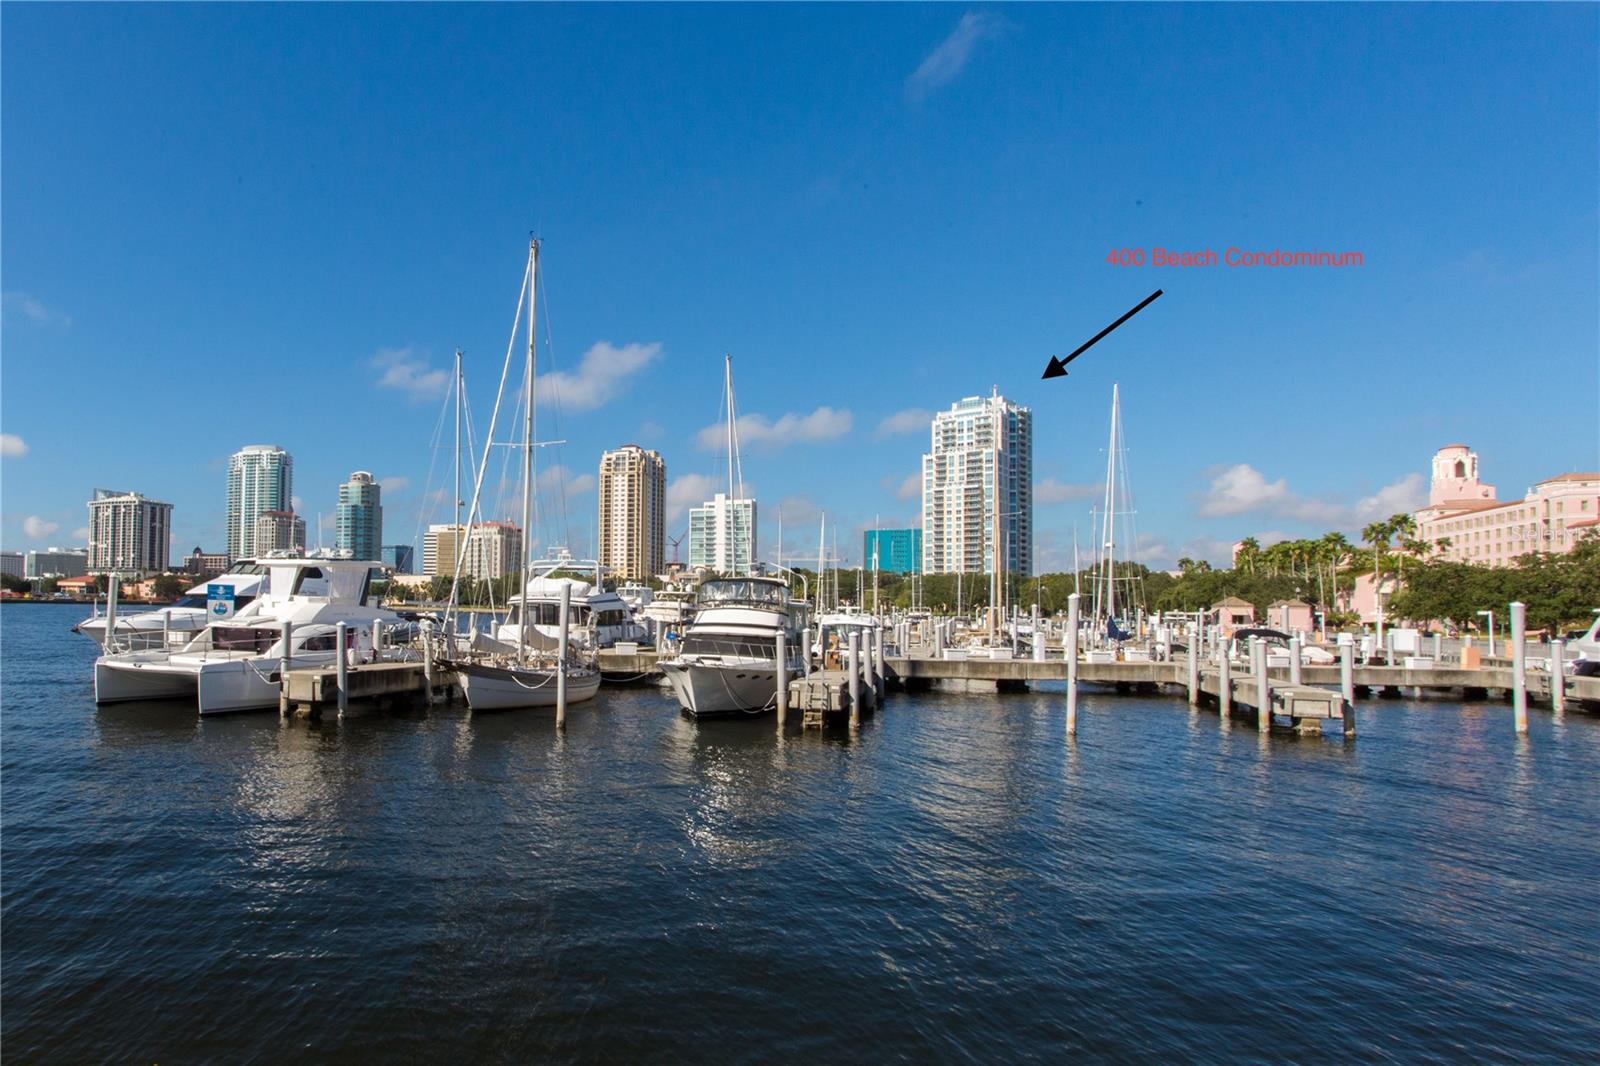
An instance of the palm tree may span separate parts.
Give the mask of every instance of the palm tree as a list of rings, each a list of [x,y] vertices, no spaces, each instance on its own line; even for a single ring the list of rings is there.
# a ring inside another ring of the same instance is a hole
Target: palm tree
[[[1254,537],[1247,537],[1240,541],[1235,563],[1253,575],[1255,571],[1255,567],[1261,555],[1261,550],[1258,540]]]
[[[1387,546],[1390,531],[1389,522],[1371,522],[1364,527],[1361,534],[1363,540],[1372,545],[1374,557],[1374,588],[1381,582],[1381,572],[1382,552]]]
[[[1386,524],[1391,535],[1397,536],[1400,552],[1397,556],[1398,577],[1403,581],[1403,560],[1405,554],[1420,550],[1421,544],[1415,539],[1416,527],[1414,518],[1410,514],[1402,513],[1391,516]]]

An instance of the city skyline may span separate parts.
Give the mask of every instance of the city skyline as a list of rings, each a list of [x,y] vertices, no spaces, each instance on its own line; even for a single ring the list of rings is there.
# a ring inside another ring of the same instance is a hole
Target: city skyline
[[[1069,567],[1074,523],[1085,533],[1104,462],[1103,418],[1113,380],[1121,383],[1142,562],[1169,567],[1182,555],[1225,562],[1231,542],[1346,530],[1426,502],[1428,456],[1445,441],[1470,440],[1511,496],[1547,476],[1600,468],[1596,206],[1593,9],[1267,9],[1256,13],[1261,48],[1242,44],[1225,9],[1155,9],[1116,21],[1091,9],[795,9],[762,21],[738,12],[496,10],[445,50],[433,12],[206,11],[175,23],[154,10],[9,9],[3,68],[7,166],[1,540],[8,549],[84,543],[82,499],[95,484],[122,485],[174,503],[173,549],[227,545],[216,492],[230,453],[251,439],[275,440],[293,455],[310,545],[335,543],[336,485],[358,468],[383,485],[387,542],[420,546],[450,459],[434,438],[454,347],[464,347],[474,426],[483,432],[528,229],[544,235],[549,338],[541,350],[541,437],[566,440],[537,457],[547,495],[535,540],[596,553],[596,456],[631,439],[668,460],[666,537],[724,481],[714,428],[721,353],[738,363],[746,478],[760,502],[758,538],[774,558],[781,511],[786,559],[812,555],[822,510],[853,561],[867,527],[912,525],[926,418],[961,396],[999,391],[1035,412],[1035,568]],[[83,448],[81,420],[53,412],[59,368],[106,377],[126,362],[199,383],[234,365],[282,384],[218,417],[153,409],[185,429],[126,448]],[[1360,251],[1359,268],[1171,268],[1107,263],[1116,250],[1215,248]],[[1041,382],[1040,371],[1159,285],[1166,296],[1073,362],[1068,378]],[[506,93],[468,97],[442,75],[448,57],[501,72]],[[373,49],[333,68],[288,44],[325,42],[357,25]],[[619,78],[599,82],[574,58],[597,36],[614,41]],[[1210,71],[1251,70],[1192,95],[1172,81],[1196,54]],[[872,65],[817,49],[844,35],[874,41]],[[533,110],[539,84],[586,85],[577,102]],[[508,36],[533,38],[538,79],[502,54]],[[1142,126],[1155,108],[1180,135],[1151,141]],[[346,138],[350,128],[391,130],[398,147]],[[195,78],[213,86],[218,111],[189,105]],[[1571,90],[1554,106],[1538,86],[1555,69]],[[236,114],[253,115],[256,141],[234,137]],[[382,57],[397,50],[414,57],[403,78]],[[179,124],[169,140],[151,125],[158,113]],[[413,130],[444,150],[410,152]],[[387,89],[352,98],[346,79]],[[1284,166],[1277,144],[1307,149]]]

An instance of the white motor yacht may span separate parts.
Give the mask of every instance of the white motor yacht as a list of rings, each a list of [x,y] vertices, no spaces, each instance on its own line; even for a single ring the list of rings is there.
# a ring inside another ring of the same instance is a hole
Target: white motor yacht
[[[231,600],[234,612],[246,606],[257,596],[265,571],[263,564],[254,560],[242,560],[232,565],[227,572],[191,588],[172,604],[152,610],[116,614],[114,647],[119,650],[160,649],[166,640],[180,647],[211,620],[211,608],[219,602]],[[73,627],[73,631],[82,634],[101,646],[105,645],[107,616],[98,612]]]
[[[268,558],[260,561],[265,570],[263,590],[248,604],[225,618],[214,619],[179,648],[117,651],[100,656],[95,663],[95,698],[99,704],[139,700],[194,698],[202,716],[277,707],[285,626],[289,626],[291,665],[325,665],[336,661],[336,624],[343,622],[348,626],[350,654],[363,661],[373,658],[371,632],[374,621],[388,626],[403,622],[394,612],[368,605],[373,562],[308,558]]]
[[[860,635],[862,656],[869,654],[874,632],[882,628],[881,620],[853,606],[847,607],[817,615],[816,636],[813,651],[818,661],[822,662],[825,669],[839,669],[847,665],[849,637],[853,632]]]
[[[676,655],[659,663],[684,712],[696,718],[759,713],[775,706],[777,633],[787,631],[789,676],[796,676],[803,666],[800,631],[806,623],[807,609],[803,602],[791,602],[787,583],[780,578],[760,577],[708,579],[698,589],[695,618],[688,625]]]
[[[558,638],[563,587],[570,588],[569,642],[575,650],[592,651],[611,647],[620,642],[649,640],[649,632],[634,617],[628,603],[618,593],[603,589],[602,569],[596,560],[577,560],[564,552],[553,557],[529,563],[530,576],[522,595],[509,598],[507,619],[492,634],[503,643],[515,643],[521,624],[521,615],[526,603],[529,629],[552,642]],[[596,575],[593,583],[576,578],[553,576],[560,571],[591,571]]]

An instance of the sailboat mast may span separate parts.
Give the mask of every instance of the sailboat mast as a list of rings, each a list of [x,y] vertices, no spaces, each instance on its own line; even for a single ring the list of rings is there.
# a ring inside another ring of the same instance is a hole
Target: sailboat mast
[[[725,375],[726,423],[728,494],[729,500],[736,499],[734,480],[734,456],[733,435],[734,405],[731,380],[731,353],[725,353]]]
[[[457,347],[454,358],[455,426],[454,441],[454,519],[455,537],[460,538],[461,487],[461,431],[462,409],[462,367],[461,350]]]
[[[537,238],[530,238],[527,290],[528,294],[527,347],[525,373],[524,420],[523,492],[521,518],[524,542],[521,572],[521,603],[518,615],[518,664],[526,662],[526,654],[529,606],[527,587],[532,555],[531,515],[535,377],[536,361],[536,295],[539,242]],[[562,647],[558,653],[564,657],[566,649]]]
[[[826,576],[825,557],[826,533],[826,518],[824,512],[821,517],[819,528],[818,579],[817,604],[817,613],[820,617],[824,610]]]
[[[1105,615],[1108,620],[1116,616],[1115,574],[1115,499],[1119,409],[1119,385],[1114,382],[1106,486],[1104,582],[1106,593],[1106,604]]]

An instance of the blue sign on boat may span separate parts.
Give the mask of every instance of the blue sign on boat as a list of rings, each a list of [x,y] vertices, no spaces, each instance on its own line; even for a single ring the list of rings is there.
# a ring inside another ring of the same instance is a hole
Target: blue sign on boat
[[[228,618],[233,615],[235,607],[235,595],[234,586],[227,584],[207,584],[207,608],[208,616],[215,618]]]

